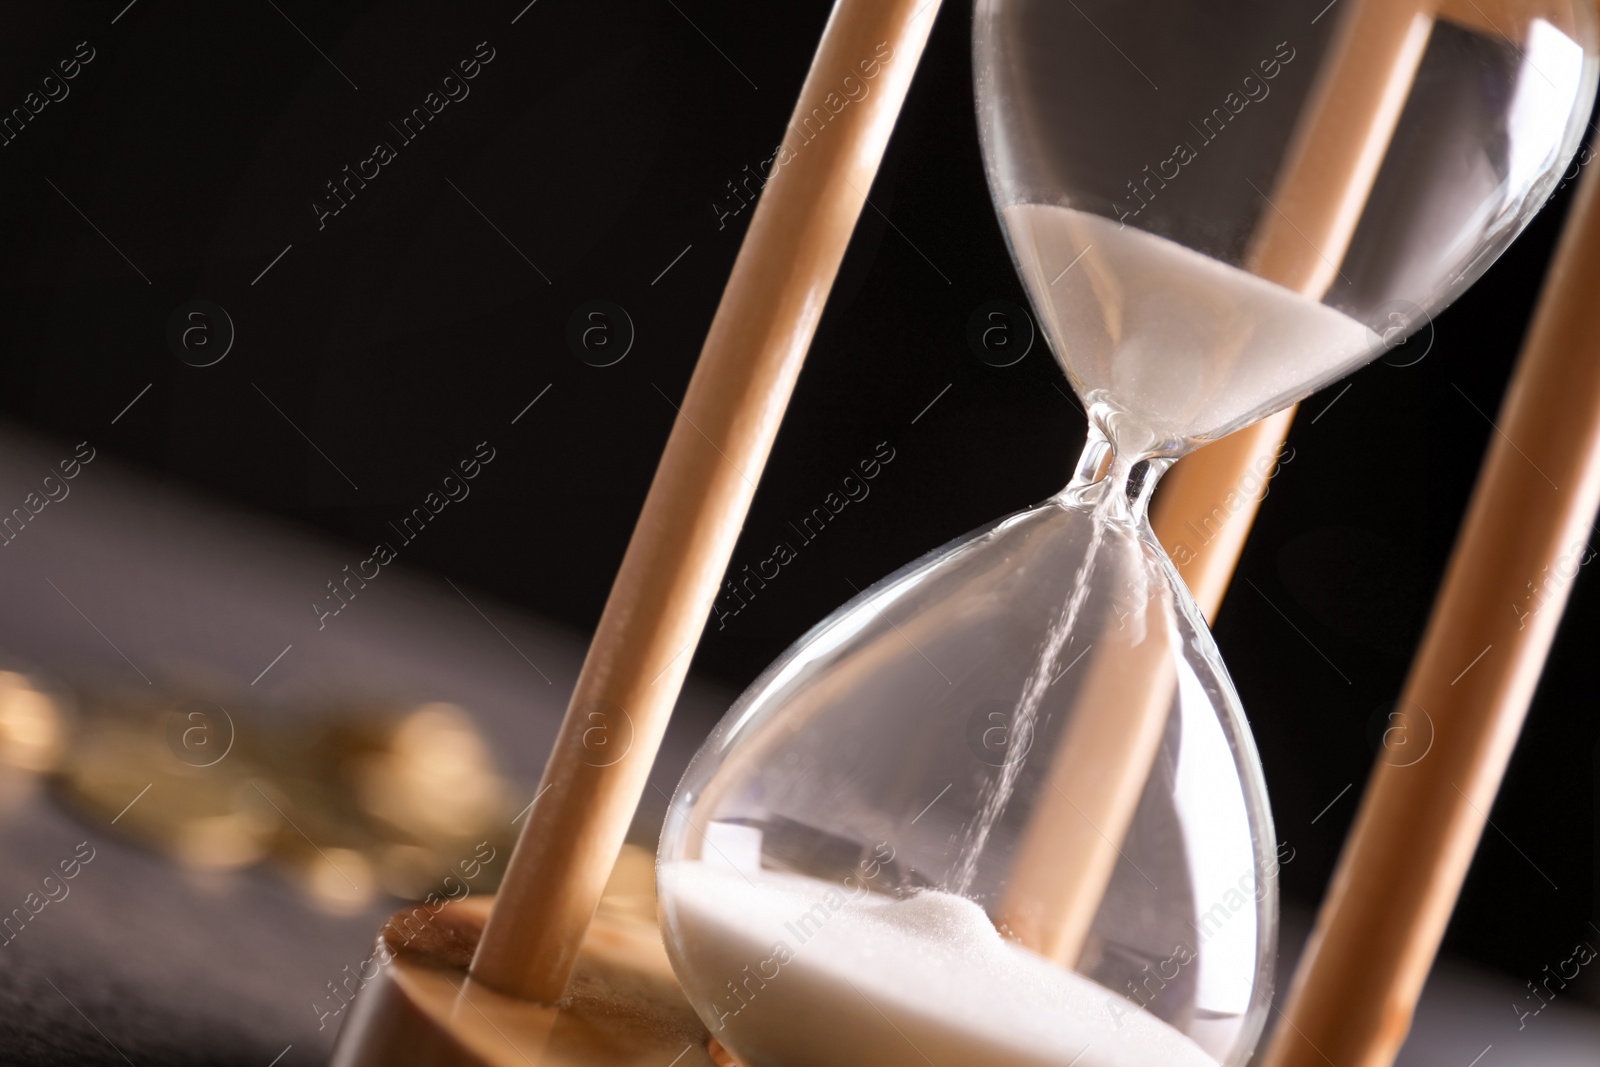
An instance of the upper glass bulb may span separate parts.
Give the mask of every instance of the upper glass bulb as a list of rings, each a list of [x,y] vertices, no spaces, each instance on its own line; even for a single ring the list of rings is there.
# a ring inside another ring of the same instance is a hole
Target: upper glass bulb
[[[1347,0],[1320,13],[1263,0],[1129,4],[1115,0],[978,0],[974,55],[979,124],[994,198],[1016,261],[1051,345],[1081,398],[1113,427],[1119,446],[1168,454],[1231,432],[1307,395],[1398,343],[1484,271],[1549,196],[1576,147],[1594,99],[1595,6],[1585,0]]]

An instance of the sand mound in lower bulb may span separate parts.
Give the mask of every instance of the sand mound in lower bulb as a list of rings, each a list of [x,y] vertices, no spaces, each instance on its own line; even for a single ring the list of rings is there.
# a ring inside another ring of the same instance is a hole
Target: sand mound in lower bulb
[[[767,871],[749,874],[693,860],[663,865],[659,883],[678,973],[713,1034],[752,1067],[822,1067],[866,1063],[881,1067],[1214,1067],[1217,1063],[1182,1033],[1090,980],[1004,941],[979,905],[955,894],[927,891],[902,901],[849,891],[831,883]]]

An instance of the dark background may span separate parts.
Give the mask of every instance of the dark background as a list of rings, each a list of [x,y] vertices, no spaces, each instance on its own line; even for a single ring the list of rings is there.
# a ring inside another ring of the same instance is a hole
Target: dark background
[[[544,0],[483,5],[248,3],[112,3],[10,5],[0,17],[0,107],[9,110],[83,39],[96,57],[0,156],[1,416],[43,436],[78,442],[252,513],[292,520],[366,549],[486,438],[498,452],[472,507],[447,511],[405,559],[585,633],[596,621],[751,212],[718,221],[729,183],[772,154],[830,5]],[[753,564],[881,441],[896,451],[866,500],[854,504],[741,612],[709,627],[694,668],[738,687],[852,592],[930,548],[1059,489],[1082,442],[1083,417],[1043,344],[1010,368],[980,362],[965,340],[969,316],[990,299],[1025,303],[989,202],[973,119],[967,3],[947,2],[817,336],[732,565]],[[1309,907],[1321,896],[1371,763],[1377,723],[1397,697],[1487,441],[1498,404],[1572,190],[1569,183],[1490,273],[1435,322],[1432,351],[1412,366],[1375,364],[1307,402],[1239,573],[1215,629],[1260,744],[1279,832],[1299,853],[1283,874],[1286,897]],[[1525,979],[1565,956],[1595,917],[1600,717],[1594,695],[1600,600],[1585,569],[1447,939],[1447,948]],[[311,204],[377,140],[483,40],[495,50],[463,101],[452,104],[322,230]],[[174,309],[197,297],[226,307],[237,334],[227,358],[205,369],[180,362],[166,339]],[[603,369],[579,361],[565,339],[575,308],[597,298],[623,306],[637,334],[626,359]]]

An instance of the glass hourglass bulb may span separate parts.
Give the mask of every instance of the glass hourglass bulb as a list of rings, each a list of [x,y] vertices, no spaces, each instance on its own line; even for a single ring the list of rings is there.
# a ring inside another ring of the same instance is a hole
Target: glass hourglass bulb
[[[806,634],[743,693],[691,764],[670,807],[659,851],[658,884],[667,949],[688,996],[713,1034],[749,1067],[875,1064],[1237,1067],[1251,1055],[1273,991],[1279,853],[1258,761],[1239,701],[1202,617],[1149,527],[1146,507],[1159,474],[1181,453],[1281,408],[1390,347],[1484,270],[1556,185],[1595,94],[1594,12],[1581,0],[1497,0],[1490,15],[1466,0],[1349,0],[1319,17],[1262,0],[1128,4],[1104,0],[978,0],[974,54],[980,131],[999,215],[1047,338],[1090,415],[1089,440],[1070,484],[1057,495],[930,554],[875,584]]]

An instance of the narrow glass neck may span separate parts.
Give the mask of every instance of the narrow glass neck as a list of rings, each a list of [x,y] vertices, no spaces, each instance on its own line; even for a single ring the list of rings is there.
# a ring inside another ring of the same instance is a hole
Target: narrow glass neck
[[[1176,459],[1171,456],[1125,455],[1118,453],[1104,432],[1091,420],[1084,449],[1077,463],[1072,480],[1060,495],[1067,502],[1104,508],[1110,516],[1142,525],[1148,522],[1149,501],[1159,477]]]

